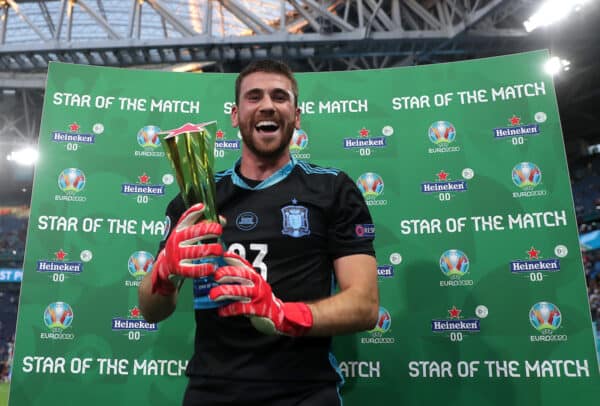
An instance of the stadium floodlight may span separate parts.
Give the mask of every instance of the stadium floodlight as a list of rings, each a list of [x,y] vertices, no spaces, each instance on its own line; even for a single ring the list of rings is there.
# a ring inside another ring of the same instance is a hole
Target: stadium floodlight
[[[37,150],[31,147],[25,147],[18,150],[13,151],[7,156],[7,160],[15,162],[17,164],[25,166],[32,166],[37,162],[39,155]]]
[[[207,66],[213,65],[216,63],[213,61],[208,61],[204,62],[197,62],[183,63],[172,66],[166,69],[175,72],[186,72],[201,73],[203,72],[203,68]]]
[[[530,18],[523,23],[527,32],[530,32],[542,26],[546,26],[554,23],[568,16],[573,11],[577,12],[587,3],[591,2],[593,0],[546,0],[541,6]]]
[[[545,71],[553,76],[558,74],[563,71],[568,71],[571,65],[570,61],[554,56],[547,61],[544,66]]]

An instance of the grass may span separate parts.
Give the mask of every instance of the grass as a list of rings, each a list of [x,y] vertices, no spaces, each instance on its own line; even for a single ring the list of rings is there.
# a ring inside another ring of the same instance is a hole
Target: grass
[[[9,388],[9,383],[0,383],[0,406],[7,406],[8,402]]]

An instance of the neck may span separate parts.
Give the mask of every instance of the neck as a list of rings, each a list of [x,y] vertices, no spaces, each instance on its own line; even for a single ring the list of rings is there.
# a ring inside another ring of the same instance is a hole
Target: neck
[[[256,180],[263,180],[267,178],[287,164],[290,160],[289,150],[286,149],[280,156],[269,159],[257,156],[246,148],[242,148],[240,171],[243,176],[249,179]]]

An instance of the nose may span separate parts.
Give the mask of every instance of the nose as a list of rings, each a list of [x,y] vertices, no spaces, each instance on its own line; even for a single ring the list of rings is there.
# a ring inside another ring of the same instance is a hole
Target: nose
[[[272,100],[270,95],[265,93],[264,97],[262,97],[259,109],[262,112],[272,112],[275,110],[273,100]]]

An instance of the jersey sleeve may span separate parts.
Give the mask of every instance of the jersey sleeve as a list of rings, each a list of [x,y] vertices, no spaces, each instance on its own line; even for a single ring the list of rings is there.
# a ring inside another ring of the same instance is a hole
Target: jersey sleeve
[[[331,210],[331,222],[329,230],[329,251],[333,259],[336,259],[344,256],[358,254],[364,254],[375,256],[375,252],[373,246],[374,236],[357,231],[374,224],[368,209],[368,208],[362,195],[353,181],[344,172],[340,172],[336,178],[334,190],[335,195],[334,204]]]

